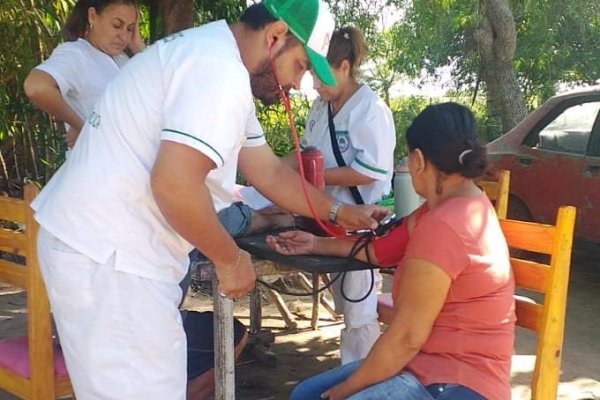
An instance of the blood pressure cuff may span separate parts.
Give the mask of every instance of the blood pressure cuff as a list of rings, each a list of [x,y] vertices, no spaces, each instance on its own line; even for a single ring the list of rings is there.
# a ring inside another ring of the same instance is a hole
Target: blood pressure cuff
[[[405,217],[402,221],[402,223],[391,228],[388,234],[383,236],[375,237],[372,242],[373,250],[378,264],[384,267],[397,267],[406,254],[406,250],[409,240],[410,235],[408,231],[408,223],[409,217]],[[416,225],[421,217],[428,212],[428,210],[426,202],[411,214],[414,218]]]
[[[404,257],[409,238],[406,220],[406,218],[402,223],[391,229],[387,235],[376,237],[371,242],[378,264],[385,267],[396,267]]]

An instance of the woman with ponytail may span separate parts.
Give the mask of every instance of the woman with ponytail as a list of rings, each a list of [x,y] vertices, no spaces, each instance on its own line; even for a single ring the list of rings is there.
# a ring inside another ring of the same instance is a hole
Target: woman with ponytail
[[[325,85],[313,74],[314,89],[320,94],[313,103],[306,120],[306,128],[300,142],[302,148],[315,147],[323,154],[325,191],[341,203],[356,204],[374,204],[390,193],[393,170],[393,160],[396,137],[393,116],[389,108],[370,87],[360,80],[360,67],[367,57],[368,50],[362,31],[352,25],[336,29],[332,34],[326,59],[336,80],[336,86]],[[343,315],[345,326],[340,335],[340,357],[343,364],[364,358],[380,335],[380,329],[377,312],[377,287],[380,280],[380,273],[369,271],[350,271],[343,277],[335,278],[332,286],[336,312]],[[230,220],[255,221],[255,225],[267,228],[283,226],[291,221],[281,214],[275,214],[272,207],[266,212],[252,210],[248,205],[239,203],[219,213]],[[243,199],[250,200],[263,197],[253,188],[244,188],[239,192]],[[284,162],[297,169],[295,152],[284,156]],[[238,217],[241,209],[248,217],[243,219]],[[248,223],[246,232],[256,231]]]
[[[90,115],[96,102],[108,84],[116,75],[129,58],[126,52],[133,55],[145,48],[138,31],[139,6],[137,0],[79,0],[75,5],[63,28],[63,34],[66,41],[55,49],[50,57],[31,71],[24,83],[25,93],[34,104],[60,121],[65,122],[66,132],[65,140],[69,149],[73,147],[86,118]]]
[[[336,86],[326,86],[314,75],[314,87],[319,96],[314,102],[307,118],[306,128],[301,143],[302,147],[313,146],[323,152],[325,191],[341,202],[352,204],[374,204],[390,193],[396,140],[394,121],[391,111],[382,99],[366,84],[360,80],[360,67],[367,57],[367,47],[362,33],[357,27],[347,26],[334,31],[326,57],[337,82]],[[380,328],[377,319],[377,287],[381,277],[377,271],[373,276],[372,271],[354,271],[346,273],[344,279],[336,279],[333,288],[336,311],[344,316],[345,327],[340,335],[340,347],[341,363],[345,364],[365,357],[380,335]],[[294,154],[285,157],[295,165]]]
[[[514,334],[514,281],[510,267],[508,248],[493,207],[485,194],[473,182],[484,173],[487,164],[485,147],[479,142],[473,114],[465,107],[454,103],[430,105],[418,115],[407,130],[406,137],[409,153],[408,167],[415,190],[427,201],[406,220],[387,235],[375,240],[356,257],[367,261],[367,251],[371,260],[384,267],[397,266],[392,287],[394,305],[390,324],[365,358],[305,380],[294,389],[290,399],[373,400],[409,399],[420,400],[510,400],[509,376]],[[304,232],[294,231],[267,238],[268,243],[279,252],[286,255],[315,253],[340,256],[348,254],[352,243],[331,238],[316,237]]]

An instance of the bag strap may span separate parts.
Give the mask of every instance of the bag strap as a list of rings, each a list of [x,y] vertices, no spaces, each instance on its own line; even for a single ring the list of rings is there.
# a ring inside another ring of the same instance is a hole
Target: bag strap
[[[337,162],[338,166],[343,167],[347,166],[340,152],[335,132],[335,127],[333,119],[331,104],[332,103],[328,102],[328,122],[330,134],[332,149]],[[355,202],[355,203],[360,205],[365,204],[359,191],[356,186],[350,186],[348,187]]]

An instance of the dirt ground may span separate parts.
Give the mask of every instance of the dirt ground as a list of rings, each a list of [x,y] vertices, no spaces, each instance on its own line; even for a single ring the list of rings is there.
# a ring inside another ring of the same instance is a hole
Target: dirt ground
[[[344,325],[321,307],[318,331],[310,330],[311,303],[307,298],[283,296],[294,316],[299,328],[293,332],[286,330],[284,321],[274,305],[264,298],[262,328],[271,332],[275,341],[270,347],[271,353],[260,361],[248,351],[243,354],[236,367],[236,398],[246,400],[272,400],[287,399],[291,390],[297,382],[305,377],[331,368],[339,364],[339,331]],[[600,400],[600,287],[600,247],[578,246],[574,252],[571,274],[565,338],[559,399],[572,400]],[[515,354],[513,358],[512,387],[513,399],[530,399],[529,380],[534,361],[535,336],[520,330],[517,336]],[[8,287],[0,287],[0,338],[23,334],[25,304],[23,294]],[[211,298],[201,290],[187,295],[184,307],[199,310],[211,309]],[[248,301],[241,301],[235,304],[235,315],[248,326]],[[0,390],[0,400],[13,400],[14,398]]]

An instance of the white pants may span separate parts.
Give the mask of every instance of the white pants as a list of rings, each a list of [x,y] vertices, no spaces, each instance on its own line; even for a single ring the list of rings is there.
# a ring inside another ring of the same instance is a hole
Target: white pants
[[[377,291],[381,277],[378,271],[364,270],[347,272],[345,278],[341,276],[336,280],[332,286],[337,313],[344,315],[345,328],[341,331],[340,344],[340,352],[342,364],[365,358],[380,335],[380,328],[377,311]],[[345,297],[351,300],[357,300],[362,298],[367,295],[364,300],[357,302],[348,301]],[[337,274],[331,274],[331,279],[335,279]],[[367,294],[373,281],[373,289]]]
[[[148,400],[185,400],[187,379],[186,362],[186,340],[177,306],[181,298],[181,290],[177,284],[167,284],[116,271],[114,267],[114,256],[105,264],[99,264],[74,250],[41,228],[38,238],[38,253],[43,277],[45,282],[72,385],[78,400]]]

